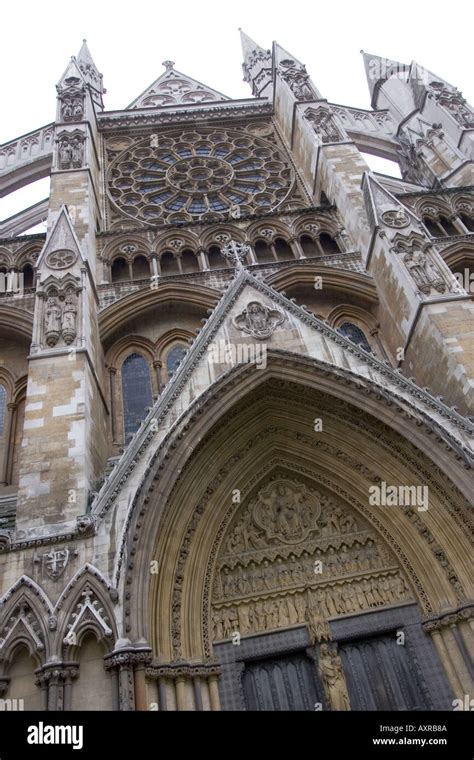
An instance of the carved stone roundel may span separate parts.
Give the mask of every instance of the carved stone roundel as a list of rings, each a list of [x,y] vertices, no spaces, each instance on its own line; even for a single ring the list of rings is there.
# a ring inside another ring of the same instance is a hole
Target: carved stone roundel
[[[276,309],[270,308],[258,301],[252,301],[238,314],[232,320],[234,327],[247,334],[259,340],[264,340],[270,338],[278,326],[282,324],[285,318],[283,313]]]
[[[46,265],[52,269],[64,269],[69,267],[73,265],[77,259],[77,255],[72,251],[66,250],[60,251],[55,251],[49,254],[46,258]]]
[[[384,224],[390,227],[397,228],[403,228],[409,226],[409,218],[407,214],[401,210],[390,210],[385,212],[382,216],[382,220]]]

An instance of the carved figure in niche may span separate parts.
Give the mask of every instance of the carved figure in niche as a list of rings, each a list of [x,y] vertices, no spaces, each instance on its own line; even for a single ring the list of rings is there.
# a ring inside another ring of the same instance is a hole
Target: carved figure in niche
[[[340,141],[342,138],[341,134],[334,121],[332,113],[325,109],[319,109],[318,111],[310,110],[306,112],[305,116],[310,122],[314,130],[318,135],[323,143],[336,142]]]
[[[62,320],[61,325],[63,338],[66,344],[69,345],[73,342],[76,336],[76,320],[77,312],[76,299],[74,293],[69,293],[66,297],[62,312]]]
[[[83,107],[83,103],[82,98],[75,98],[72,105],[72,114],[73,120],[77,121],[82,119],[84,110]]]
[[[66,169],[70,167],[71,159],[71,153],[69,141],[65,138],[60,141],[59,146],[59,164],[61,169]]]
[[[248,605],[241,605],[238,609],[239,628],[242,634],[249,633],[252,627],[250,619],[250,611]]]
[[[288,609],[287,603],[285,599],[280,599],[277,603],[278,605],[279,627],[286,627],[290,624],[289,620]]]
[[[284,319],[284,315],[276,309],[272,309],[257,301],[254,301],[249,303],[245,309],[236,316],[232,320],[234,326],[241,331],[254,337],[257,339],[262,340],[270,338],[277,327],[283,323]]]
[[[73,168],[81,168],[83,161],[83,145],[76,136],[71,143],[71,161]]]
[[[247,593],[250,589],[250,585],[247,579],[246,575],[242,569],[243,568],[239,568],[237,574],[236,583],[236,587],[239,594],[243,594]]]
[[[294,602],[293,597],[289,596],[286,601],[288,612],[289,625],[294,625],[299,622],[299,618],[298,611],[296,607]]]
[[[346,513],[341,516],[340,520],[341,532],[344,533],[356,532],[358,529],[357,524],[354,518],[350,514]]]
[[[215,611],[212,616],[214,628],[214,638],[219,640],[224,638],[224,633],[223,624],[221,618],[221,611]]]
[[[67,101],[62,104],[62,117],[64,121],[66,121],[71,120],[71,119],[73,112],[72,103],[68,101]]]
[[[48,346],[53,347],[59,339],[61,332],[61,310],[57,301],[56,297],[49,297],[47,301],[45,316],[45,332],[46,342]]]
[[[312,100],[316,99],[316,95],[309,83],[309,77],[304,66],[297,65],[295,61],[286,60],[281,62],[282,77],[288,84],[295,96],[299,100]]]
[[[306,612],[306,602],[303,596],[297,593],[294,598],[295,605],[298,615],[298,622],[302,622],[305,618]]]
[[[331,650],[327,644],[322,644],[320,648],[320,654],[318,668],[321,679],[324,687],[327,700],[332,710],[346,711],[350,709],[350,703],[344,674],[341,661],[335,650]]]
[[[415,251],[405,255],[404,262],[420,291],[424,293],[429,293],[432,286],[440,292],[444,292],[446,287],[439,273],[424,253],[420,251]]]

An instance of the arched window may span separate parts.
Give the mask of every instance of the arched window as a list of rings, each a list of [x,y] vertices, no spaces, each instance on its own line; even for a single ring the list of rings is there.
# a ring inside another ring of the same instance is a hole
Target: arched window
[[[135,353],[131,353],[123,363],[121,372],[124,422],[125,443],[128,443],[130,439],[139,427],[141,420],[146,416],[146,408],[152,406],[152,393],[149,367],[147,362],[144,357]]]
[[[7,399],[7,395],[6,388],[2,385],[0,385],[0,436],[2,436],[4,431],[5,416]]]
[[[113,282],[125,281],[129,279],[129,269],[127,261],[122,257],[118,257],[113,261],[111,271],[111,278]]]
[[[209,264],[209,269],[215,269],[227,267],[231,265],[229,261],[228,263],[221,255],[220,250],[218,246],[211,246],[208,251],[207,256]]]
[[[470,232],[474,232],[474,222],[473,220],[468,214],[464,213],[460,213],[459,216],[464,225]]]
[[[281,261],[294,259],[294,255],[291,246],[284,240],[278,237],[275,241],[275,249],[277,256],[278,260],[282,260]]]
[[[265,263],[274,262],[274,258],[271,250],[269,246],[265,241],[261,240],[257,240],[254,247],[255,251],[256,258],[258,263]]]
[[[34,275],[32,266],[30,264],[26,264],[22,269],[23,275],[23,288],[32,288],[34,283],[33,281]]]
[[[174,345],[170,350],[167,355],[166,362],[166,366],[168,378],[171,378],[183,359],[186,352],[186,348],[180,345]]]
[[[144,255],[139,255],[134,258],[132,269],[134,280],[145,279],[150,277],[150,268],[149,263]]]
[[[307,257],[311,257],[320,255],[320,252],[316,243],[311,237],[307,235],[303,235],[300,239],[301,246],[304,254]]]
[[[428,217],[424,217],[423,222],[431,236],[435,237],[439,237],[443,234],[440,228],[432,218]]]
[[[320,238],[320,243],[325,254],[340,253],[340,249],[337,242],[330,235],[326,233],[321,233]]]
[[[365,350],[369,352],[372,352],[371,346],[370,346],[364,333],[358,326],[353,323],[349,322],[345,322],[339,326],[338,331],[343,335],[348,338],[354,343],[358,345]]]
[[[444,216],[440,214],[439,221],[447,236],[454,236],[459,234],[459,232],[454,225],[451,220]]]
[[[197,258],[193,251],[187,249],[182,252],[181,259],[183,273],[190,273],[199,271],[199,266]]]
[[[171,251],[167,251],[162,254],[161,259],[161,272],[162,276],[166,276],[170,275],[179,274],[179,267],[176,259]]]

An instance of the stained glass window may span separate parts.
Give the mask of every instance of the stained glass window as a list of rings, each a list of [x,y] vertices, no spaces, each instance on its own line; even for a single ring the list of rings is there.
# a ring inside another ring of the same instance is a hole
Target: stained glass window
[[[6,389],[3,385],[0,385],[0,437],[3,433],[4,429],[4,425],[6,406],[6,400],[7,396]]]
[[[146,408],[152,406],[152,393],[149,367],[147,362],[144,357],[135,353],[131,353],[123,363],[121,372],[124,421],[125,442],[128,443],[138,428],[142,419],[146,416]]]
[[[372,350],[363,331],[356,325],[349,322],[344,322],[338,329],[338,331],[353,342],[357,344],[367,351],[371,352]]]
[[[175,345],[168,353],[166,361],[166,365],[167,369],[168,377],[172,376],[181,362],[185,354],[186,350],[183,346]]]

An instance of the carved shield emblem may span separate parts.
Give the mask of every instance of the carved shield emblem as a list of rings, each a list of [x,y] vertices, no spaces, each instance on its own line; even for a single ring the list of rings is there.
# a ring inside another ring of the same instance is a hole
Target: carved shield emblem
[[[42,564],[44,572],[52,579],[55,580],[61,576],[67,565],[69,558],[69,549],[60,549],[62,550],[53,549],[49,552],[42,554]]]

